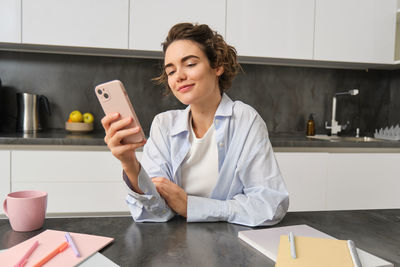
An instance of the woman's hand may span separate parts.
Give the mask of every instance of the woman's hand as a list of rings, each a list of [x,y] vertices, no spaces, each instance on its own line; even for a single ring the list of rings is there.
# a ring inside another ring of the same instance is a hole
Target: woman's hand
[[[132,118],[125,118],[121,120],[117,121],[120,116],[119,113],[113,113],[115,114],[107,115],[102,118],[101,122],[105,131],[106,135],[104,138],[104,140],[110,150],[115,157],[120,160],[122,164],[128,164],[136,161],[135,153],[134,153],[137,148],[141,147],[146,143],[145,139],[142,143],[128,144],[121,144],[122,139],[126,137],[141,132],[139,127],[124,129],[123,128],[128,125],[132,122]]]
[[[180,215],[186,218],[187,216],[187,195],[185,191],[180,187],[174,183],[167,179],[163,177],[156,177],[151,179],[160,195],[165,199],[170,208]]]
[[[106,116],[102,118],[101,122],[106,134],[104,140],[110,150],[115,157],[120,160],[121,164],[127,175],[135,191],[139,193],[143,193],[138,186],[138,174],[140,170],[140,165],[136,158],[135,150],[143,146],[146,142],[146,139],[142,142],[133,144],[122,144],[122,139],[126,137],[140,132],[140,127],[131,128],[127,129],[122,129],[131,123],[133,119],[131,118],[126,118],[118,120],[121,114],[117,113],[106,115]]]

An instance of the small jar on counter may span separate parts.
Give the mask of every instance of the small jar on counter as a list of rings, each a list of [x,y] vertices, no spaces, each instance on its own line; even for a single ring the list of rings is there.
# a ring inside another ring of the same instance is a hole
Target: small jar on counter
[[[307,126],[306,129],[307,127],[306,135],[309,136],[314,136],[315,134],[315,123],[313,118],[313,114],[312,112],[309,116],[309,118],[307,122]]]

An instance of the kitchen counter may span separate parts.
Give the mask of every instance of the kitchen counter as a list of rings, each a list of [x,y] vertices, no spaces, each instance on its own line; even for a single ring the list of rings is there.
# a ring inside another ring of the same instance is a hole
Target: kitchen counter
[[[66,130],[60,129],[52,130],[34,133],[26,133],[8,132],[4,133],[0,132],[0,145],[67,145],[65,146],[72,145],[99,146],[105,146],[104,139],[105,134],[103,130],[95,131],[89,133],[79,134],[67,132]]]
[[[167,223],[136,223],[129,217],[94,217],[92,218],[47,218],[43,228],[37,231],[25,233],[14,232],[10,226],[8,220],[0,220],[0,249],[6,249],[38,234],[46,229],[50,229],[107,236],[115,238],[114,242],[100,251],[104,255],[120,266],[262,266],[274,266],[274,262],[238,238],[238,231],[252,229],[248,227],[223,222],[203,223],[187,223],[182,217],[176,217]],[[372,254],[391,262],[396,266],[400,266],[400,209],[393,210],[336,211],[320,212],[290,212],[277,226],[283,226],[301,224],[306,224],[339,239],[352,239],[358,247]]]
[[[103,146],[106,150],[106,146],[104,142],[104,130],[99,130],[86,134],[72,134],[62,129],[58,130],[52,130],[33,134],[13,133],[0,133],[0,147],[6,145],[10,146],[21,145],[42,145],[65,146]],[[344,141],[336,141],[320,140],[308,138],[305,135],[297,133],[286,133],[284,134],[271,134],[270,139],[275,151],[282,151],[311,150],[321,148],[344,148],[391,149],[400,152],[400,141],[392,141],[366,142]]]

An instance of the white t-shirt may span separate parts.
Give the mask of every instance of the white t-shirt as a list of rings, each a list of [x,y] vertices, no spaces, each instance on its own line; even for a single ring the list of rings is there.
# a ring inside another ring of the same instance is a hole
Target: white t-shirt
[[[189,195],[204,197],[209,197],[211,194],[215,186],[219,176],[218,165],[218,153],[215,135],[215,128],[213,123],[202,138],[197,138],[193,130],[192,123],[190,123],[190,135],[189,139],[191,144],[191,147],[183,162],[181,172],[182,182],[182,186],[186,193]],[[190,117],[190,122],[192,122],[191,116]]]

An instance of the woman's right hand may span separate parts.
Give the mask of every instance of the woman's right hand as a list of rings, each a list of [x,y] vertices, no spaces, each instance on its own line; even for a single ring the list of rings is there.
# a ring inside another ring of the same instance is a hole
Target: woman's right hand
[[[146,139],[142,142],[133,144],[122,144],[122,139],[126,137],[140,132],[140,127],[131,128],[127,129],[122,129],[131,123],[133,119],[131,118],[126,118],[119,120],[120,114],[118,113],[112,113],[114,114],[107,115],[102,118],[101,122],[106,134],[104,140],[110,150],[115,157],[120,160],[123,166],[127,166],[138,165],[138,163],[135,154],[135,150],[143,146],[146,142]]]

